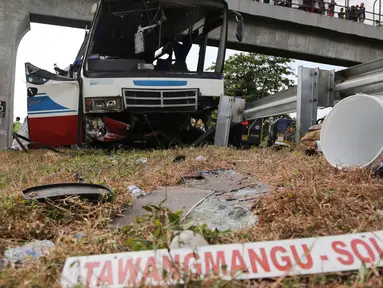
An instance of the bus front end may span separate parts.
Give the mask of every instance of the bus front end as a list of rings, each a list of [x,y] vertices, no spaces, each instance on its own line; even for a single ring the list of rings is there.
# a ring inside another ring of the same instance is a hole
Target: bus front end
[[[85,134],[91,141],[102,142],[126,141],[130,144],[144,141],[153,141],[157,147],[159,143],[190,143],[204,132],[191,126],[192,118],[201,120],[208,126],[211,113],[218,107],[219,99],[224,93],[223,71],[228,27],[228,9],[225,1],[217,0],[182,0],[121,1],[101,0],[98,5],[92,25],[87,38],[83,55],[78,54],[83,67],[80,71]],[[214,67],[208,67],[214,61]]]

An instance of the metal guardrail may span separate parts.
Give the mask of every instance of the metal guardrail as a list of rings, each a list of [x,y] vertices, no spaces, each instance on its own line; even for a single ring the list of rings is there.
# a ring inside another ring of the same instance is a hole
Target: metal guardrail
[[[340,99],[351,95],[358,92],[362,92],[371,94],[383,92],[383,58],[377,60],[362,64],[343,70],[337,72],[315,68],[306,68],[301,65],[298,69],[298,81],[297,85],[285,90],[252,102],[247,104],[245,110],[233,108],[233,102],[239,99],[232,97],[222,96],[220,100],[216,129],[215,142],[216,146],[226,146],[228,142],[229,133],[232,121],[233,111],[239,111],[245,120],[249,120],[296,112],[296,142],[299,143],[301,138],[306,131],[317,122],[317,112],[319,107],[331,107]],[[236,119],[236,122],[241,122],[243,119]],[[213,132],[209,130],[206,134],[210,134]],[[242,101],[240,105],[242,107],[244,101],[240,99]]]
[[[288,89],[254,102],[247,105],[248,108],[244,111],[244,118],[248,120],[253,119],[279,115],[293,112],[297,112],[297,119],[296,123],[297,131],[297,141],[300,139],[301,131],[306,131],[317,121],[317,107],[328,106],[333,103],[333,89],[329,89],[333,84],[334,73],[331,71],[322,70],[318,68],[313,69],[300,66],[298,69],[298,85]]]
[[[261,99],[248,104],[247,108],[244,112],[244,117],[247,119],[251,119],[255,114],[257,118],[264,118],[277,115],[294,112],[296,111],[297,103],[297,86],[293,86],[287,90],[279,92],[275,94]]]
[[[352,95],[356,93],[364,93],[375,94],[383,91],[383,69],[378,70],[369,73],[363,74],[353,78],[348,79],[343,82],[339,83],[335,86],[335,90],[340,96],[342,98]]]
[[[335,73],[335,81],[336,83],[344,81],[351,78],[356,77],[360,75],[378,70],[383,67],[383,58],[379,59],[367,62],[347,68],[348,69],[341,70]]]
[[[318,108],[332,107],[338,101],[356,93],[378,94],[383,92],[383,58],[377,60],[365,63],[336,72],[327,70],[298,67],[298,84],[288,89],[247,104],[244,113],[244,118],[248,120],[258,118],[262,118],[295,112],[297,112],[297,128],[299,127],[300,131],[305,131],[316,122]],[[300,139],[300,133],[298,130],[297,139]]]
[[[337,101],[345,97],[358,93],[365,93],[374,94],[383,92],[383,58],[354,66],[337,72],[318,69],[312,69],[311,73],[319,73],[319,77],[314,84],[317,85],[318,95],[316,100],[319,107],[330,107]],[[298,85],[270,96],[267,96],[261,99],[247,104],[244,114],[246,119],[264,118],[293,112],[297,111],[298,95],[298,86],[301,85],[302,79],[298,79]],[[321,72],[328,72],[321,76]]]
[[[356,93],[364,93],[375,94],[383,91],[383,58],[377,60],[371,61],[342,70],[335,73],[335,90],[338,95],[338,98],[343,98],[352,95]]]

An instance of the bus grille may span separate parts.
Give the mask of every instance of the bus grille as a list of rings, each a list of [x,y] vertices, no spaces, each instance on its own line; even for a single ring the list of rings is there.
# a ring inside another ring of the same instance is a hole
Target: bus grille
[[[123,89],[123,93],[127,110],[132,111],[159,112],[193,112],[197,111],[198,97],[198,89],[180,90],[145,90]]]

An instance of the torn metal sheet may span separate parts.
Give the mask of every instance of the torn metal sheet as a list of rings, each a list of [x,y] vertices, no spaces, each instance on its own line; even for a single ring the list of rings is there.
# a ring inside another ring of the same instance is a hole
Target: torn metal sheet
[[[257,218],[251,211],[252,206],[257,198],[269,191],[269,187],[255,179],[240,174],[232,170],[223,169],[212,171],[202,171],[197,175],[185,176],[182,186],[158,190],[154,191],[143,198],[136,201],[133,206],[128,208],[124,217],[118,219],[112,224],[115,226],[123,226],[134,222],[135,218],[149,213],[141,207],[150,204],[158,204],[165,199],[167,192],[167,199],[163,205],[173,211],[183,210],[183,218],[185,223],[196,225],[206,224],[211,229],[217,229],[222,231],[231,230],[233,231],[250,227],[256,224]]]
[[[133,223],[137,217],[140,217],[149,213],[141,207],[152,204],[158,205],[165,199],[167,199],[163,205],[172,211],[179,211],[181,210],[185,212],[189,211],[193,206],[196,203],[200,200],[210,195],[213,191],[198,189],[194,188],[172,187],[161,189],[152,191],[151,193],[144,197],[136,200],[132,207],[127,208],[125,215],[126,216],[116,219],[112,225],[113,226],[121,227]]]
[[[71,196],[77,196],[91,200],[99,200],[104,197],[106,198],[114,193],[109,189],[100,185],[84,183],[64,183],[62,184],[53,184],[41,186],[33,187],[27,189],[22,191],[24,199],[29,200],[44,200],[48,198],[54,200]]]

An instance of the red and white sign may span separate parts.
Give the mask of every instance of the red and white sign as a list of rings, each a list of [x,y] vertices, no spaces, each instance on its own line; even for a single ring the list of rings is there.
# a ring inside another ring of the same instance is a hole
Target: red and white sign
[[[211,276],[219,276],[223,279],[250,279],[279,277],[285,275],[299,275],[346,271],[360,269],[363,262],[368,267],[373,266],[378,267],[383,265],[381,258],[383,254],[383,231],[368,233],[278,241],[208,246],[201,247],[194,251],[187,248],[171,250],[170,253],[166,250],[146,251],[104,255],[100,255],[68,258],[64,266],[61,283],[63,287],[73,287],[77,284],[81,284],[87,287],[133,287],[142,284],[151,286],[181,283],[188,277],[201,279]]]

